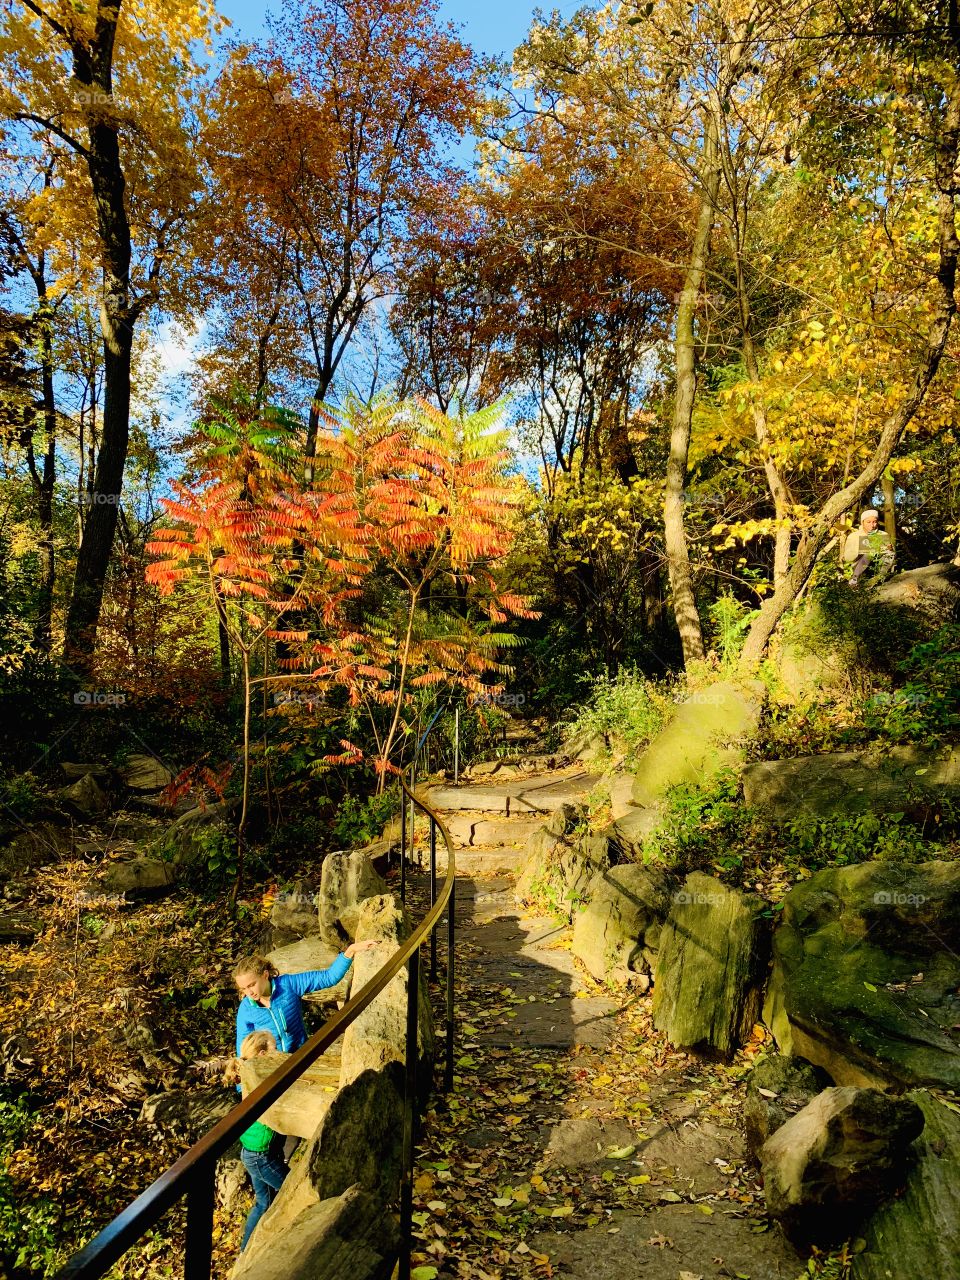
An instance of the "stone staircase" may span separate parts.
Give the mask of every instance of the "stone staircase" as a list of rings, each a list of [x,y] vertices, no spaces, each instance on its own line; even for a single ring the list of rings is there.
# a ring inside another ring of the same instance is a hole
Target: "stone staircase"
[[[579,803],[596,784],[599,775],[588,773],[579,765],[534,771],[521,765],[510,765],[455,786],[436,785],[423,789],[423,799],[439,813],[455,845],[458,875],[483,878],[503,873],[515,875],[524,861],[524,847],[548,815],[565,803]],[[414,834],[416,852],[424,864],[427,857],[427,825],[421,816],[415,823]],[[446,870],[446,849],[438,838],[438,869]]]

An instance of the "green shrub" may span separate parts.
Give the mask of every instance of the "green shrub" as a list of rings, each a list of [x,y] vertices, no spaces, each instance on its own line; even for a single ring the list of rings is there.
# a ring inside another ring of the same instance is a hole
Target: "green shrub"
[[[685,873],[708,866],[718,871],[734,871],[740,867],[749,851],[752,830],[757,818],[743,803],[739,779],[734,770],[723,770],[709,786],[692,783],[683,783],[668,789],[666,806],[660,826],[647,843],[648,856]]]
[[[27,820],[33,817],[41,798],[37,778],[29,771],[12,776],[0,782],[0,806],[11,811],[20,819]]]
[[[938,856],[939,847],[931,843],[921,830],[902,813],[886,814],[868,812],[864,814],[823,818],[803,816],[786,823],[782,830],[785,859],[798,861],[805,869],[814,870],[829,866],[843,866],[878,860],[924,861]]]
[[[566,741],[601,737],[609,744],[621,747],[631,754],[635,754],[649,743],[663,725],[670,705],[666,689],[661,690],[634,670],[623,669],[613,678],[606,672],[594,679],[589,699],[578,709],[575,717],[565,730]]]
[[[751,609],[728,592],[718,598],[708,609],[713,645],[717,652],[724,670],[732,667],[738,658],[743,647],[748,629],[759,611]]]
[[[332,823],[332,834],[336,842],[344,847],[362,846],[379,836],[385,825],[400,809],[400,799],[398,790],[391,790],[362,800],[350,795],[345,796],[338,807]]]

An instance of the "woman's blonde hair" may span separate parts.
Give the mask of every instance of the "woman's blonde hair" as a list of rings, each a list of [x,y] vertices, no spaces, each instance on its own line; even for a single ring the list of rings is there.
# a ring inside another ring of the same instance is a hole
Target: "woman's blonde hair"
[[[243,974],[259,974],[266,972],[271,979],[279,976],[279,970],[261,954],[253,954],[240,957],[236,963],[233,972],[233,978],[235,982]]]
[[[240,1058],[246,1060],[257,1056],[263,1052],[277,1052],[277,1046],[275,1037],[267,1031],[255,1031],[248,1034],[241,1043],[240,1050]]]

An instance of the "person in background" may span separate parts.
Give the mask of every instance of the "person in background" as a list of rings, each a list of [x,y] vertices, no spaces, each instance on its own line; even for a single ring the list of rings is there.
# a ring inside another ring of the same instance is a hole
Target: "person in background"
[[[869,508],[862,511],[859,528],[848,534],[844,547],[843,560],[854,565],[849,585],[856,588],[865,574],[878,581],[889,576],[894,564],[894,551],[887,533],[879,530],[879,516],[875,509]]]

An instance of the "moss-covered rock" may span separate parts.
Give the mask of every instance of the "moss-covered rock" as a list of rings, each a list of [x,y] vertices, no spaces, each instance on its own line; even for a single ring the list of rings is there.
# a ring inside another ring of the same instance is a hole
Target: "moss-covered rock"
[[[671,720],[633,764],[634,781],[632,799],[635,806],[656,807],[671,787],[686,782],[702,782],[716,776],[722,769],[739,765],[742,758],[740,743],[754,733],[758,725],[763,691],[759,686],[746,688],[724,680],[694,692],[680,705]]]
[[[915,1145],[915,1156],[902,1194],[878,1208],[861,1232],[867,1246],[863,1252],[853,1255],[852,1280],[897,1280],[901,1277],[922,1277],[926,1280],[954,1280],[960,1270],[960,1115],[946,1107],[926,1091],[915,1091],[908,1095],[923,1111],[926,1126]]]
[[[742,1113],[747,1147],[753,1157],[759,1161],[759,1153],[764,1144],[786,1121],[801,1110],[829,1084],[828,1078],[803,1059],[786,1057],[779,1054],[772,1054],[762,1059],[750,1072],[746,1080],[746,1093]]]
[[[762,904],[760,900],[730,888],[713,878],[697,872],[690,874],[673,897],[670,913],[660,935],[655,974],[653,1013],[655,1025],[676,1045],[711,1051],[728,1058],[747,1038],[759,1013],[769,948],[767,923],[761,917]]]
[[[555,822],[536,833],[528,843],[526,858],[515,888],[515,898],[520,903],[533,903],[548,910],[570,914],[574,908],[587,900],[592,879],[610,868],[612,857],[610,842],[605,835],[577,835],[564,826],[568,834],[557,834],[562,824]]]
[[[671,885],[666,875],[658,869],[623,863],[595,875],[587,887],[587,906],[575,916],[572,950],[595,978],[602,981],[618,971],[649,973],[654,962],[663,922],[669,910]]]
[[[960,1040],[955,1028],[960,1019],[960,869],[959,863],[932,862],[917,866],[881,862],[821,871],[794,887],[785,899],[781,925],[774,935],[774,965],[763,1016],[783,1053],[797,1054],[824,1068],[840,1084],[908,1087],[927,1084],[960,1088]]]
[[[785,821],[803,816],[825,819],[867,813],[902,813],[908,805],[911,792],[918,791],[954,798],[960,797],[960,747],[933,750],[912,745],[871,752],[839,752],[754,763],[743,771],[744,798],[748,806],[758,808],[775,821]]]

